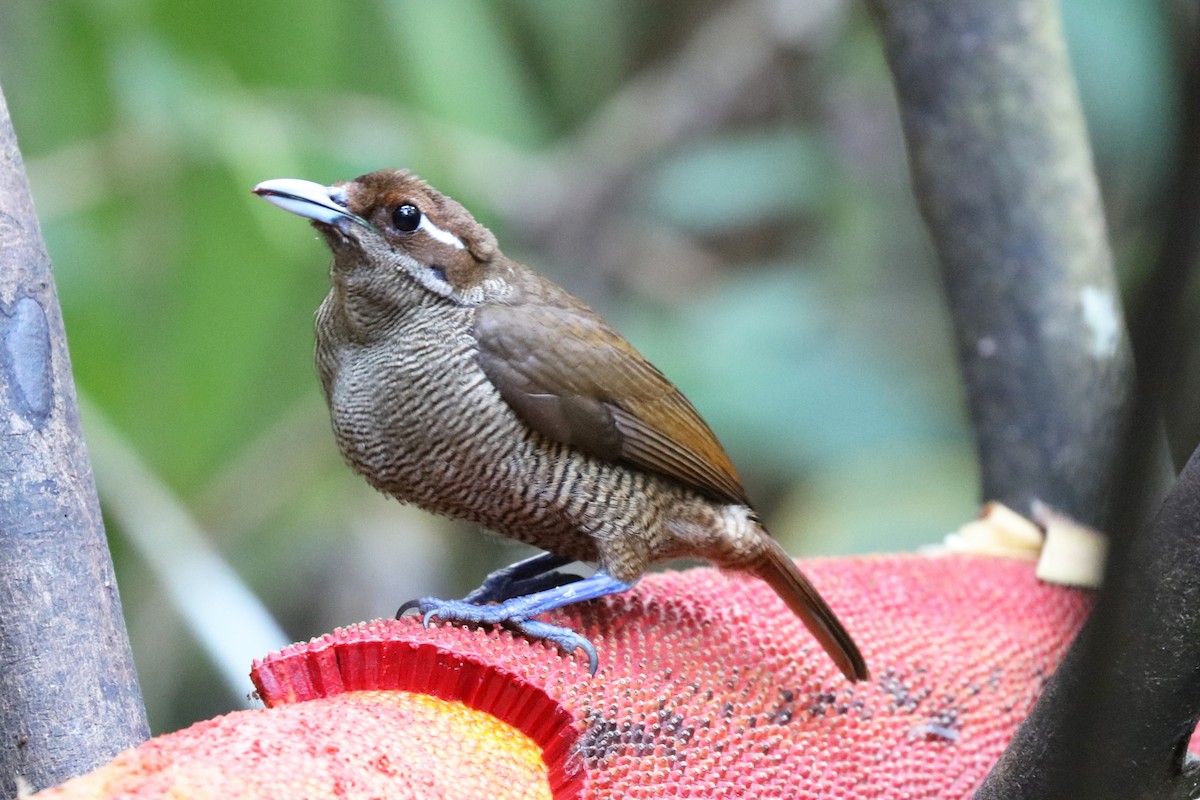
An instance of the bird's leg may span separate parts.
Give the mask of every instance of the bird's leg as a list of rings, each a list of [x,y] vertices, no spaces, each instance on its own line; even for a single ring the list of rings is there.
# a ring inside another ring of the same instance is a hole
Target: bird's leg
[[[579,648],[588,655],[590,673],[595,674],[598,664],[598,656],[591,642],[569,629],[530,619],[534,616],[566,605],[628,590],[633,584],[616,580],[602,571],[598,571],[591,576],[522,596],[511,597],[496,605],[483,605],[461,600],[442,600],[434,598],[425,598],[405,604],[401,611],[414,607],[420,610],[425,626],[435,617],[449,621],[480,624],[504,624],[533,638],[550,641],[569,654]],[[535,559],[530,559],[513,566],[514,569]]]
[[[546,551],[490,573],[479,587],[463,598],[463,602],[478,604],[504,601],[514,597],[535,593],[579,580],[581,576],[553,571],[572,560]]]

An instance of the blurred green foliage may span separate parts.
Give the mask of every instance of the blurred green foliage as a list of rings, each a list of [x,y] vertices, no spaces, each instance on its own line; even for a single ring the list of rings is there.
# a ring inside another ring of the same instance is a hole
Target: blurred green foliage
[[[411,167],[493,226],[506,250],[552,276],[602,310],[689,394],[728,446],[775,532],[797,553],[828,553],[907,549],[936,539],[976,510],[974,466],[936,274],[911,197],[887,71],[864,9],[835,0],[810,4],[527,0],[418,2],[43,0],[0,4],[0,78],[21,142],[56,275],[78,383],[85,393],[297,639],[391,610],[417,593],[460,593],[516,550],[375,496],[342,465],[333,447],[311,363],[311,319],[326,287],[326,252],[306,225],[249,195],[250,186],[265,178],[298,177],[327,182],[390,165]],[[1169,162],[1173,86],[1166,6],[1069,0],[1066,19],[1119,247],[1144,228]],[[110,531],[152,720],[159,731],[228,709],[232,703],[164,600],[163,588],[114,523]],[[107,507],[137,498],[103,497]]]

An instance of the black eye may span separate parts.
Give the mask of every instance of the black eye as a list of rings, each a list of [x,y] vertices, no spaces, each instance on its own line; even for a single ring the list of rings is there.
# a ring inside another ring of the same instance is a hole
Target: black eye
[[[404,204],[397,207],[392,214],[392,221],[396,229],[402,232],[413,232],[419,227],[421,220],[421,212],[416,206],[409,204]]]

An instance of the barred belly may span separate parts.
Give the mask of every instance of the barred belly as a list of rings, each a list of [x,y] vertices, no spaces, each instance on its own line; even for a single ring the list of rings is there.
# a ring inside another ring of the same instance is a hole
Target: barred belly
[[[502,535],[581,561],[596,562],[620,579],[632,580],[671,548],[664,540],[671,505],[684,501],[692,493],[670,480],[591,457],[572,447],[548,440],[525,425],[513,412],[475,362],[474,342],[469,335],[459,334],[454,348],[446,347],[446,336],[406,336],[407,347],[342,345],[327,389],[336,438],[347,461],[379,490],[433,512],[474,522]],[[378,375],[388,375],[385,392],[379,390]]]

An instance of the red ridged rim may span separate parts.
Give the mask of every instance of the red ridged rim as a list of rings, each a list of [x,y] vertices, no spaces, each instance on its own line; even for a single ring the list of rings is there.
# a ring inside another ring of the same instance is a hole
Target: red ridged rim
[[[553,797],[565,800],[579,797],[585,777],[579,760],[569,758],[580,735],[574,719],[564,706],[539,687],[519,676],[473,657],[427,642],[397,641],[394,636],[373,625],[351,629],[340,629],[315,641],[290,646],[254,663],[250,677],[267,707],[330,697],[349,691],[391,690],[413,692],[461,703],[493,716],[523,732],[541,747]]]

